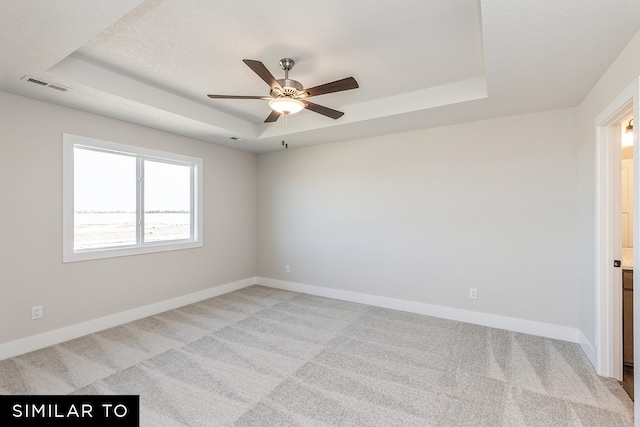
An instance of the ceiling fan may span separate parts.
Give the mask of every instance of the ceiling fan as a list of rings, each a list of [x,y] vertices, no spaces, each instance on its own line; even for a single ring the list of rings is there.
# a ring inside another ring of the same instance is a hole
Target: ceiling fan
[[[288,78],[289,71],[295,66],[295,61],[289,58],[283,58],[279,63],[285,73],[284,79],[276,79],[260,61],[244,59],[243,62],[248,66],[262,79],[270,86],[270,96],[244,96],[222,95],[208,95],[208,97],[216,99],[255,99],[268,100],[272,111],[266,119],[265,123],[277,121],[281,114],[294,114],[305,108],[309,110],[334,119],[342,117],[345,113],[307,101],[306,99],[315,96],[358,88],[358,84],[353,77],[349,77],[307,89],[297,81]]]

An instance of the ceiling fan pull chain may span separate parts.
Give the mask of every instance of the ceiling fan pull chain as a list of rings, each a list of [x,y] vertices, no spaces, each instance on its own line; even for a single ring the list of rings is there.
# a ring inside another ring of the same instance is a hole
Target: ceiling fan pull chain
[[[285,146],[286,132],[285,124],[286,122],[286,114],[285,117],[282,122],[282,134],[283,132],[282,140],[282,144],[283,148]]]
[[[283,123],[284,133],[283,137],[282,144],[285,148],[286,149],[288,149],[287,133],[287,129],[288,115],[287,113],[282,114],[284,115]]]

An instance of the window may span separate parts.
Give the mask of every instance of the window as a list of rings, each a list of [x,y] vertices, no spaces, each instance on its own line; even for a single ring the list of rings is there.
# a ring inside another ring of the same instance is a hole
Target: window
[[[63,134],[64,164],[63,261],[67,262],[189,248],[202,246],[201,184],[202,166],[201,159],[73,135]]]

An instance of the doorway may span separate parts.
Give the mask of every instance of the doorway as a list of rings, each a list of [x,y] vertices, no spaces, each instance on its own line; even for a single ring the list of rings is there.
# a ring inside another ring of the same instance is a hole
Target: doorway
[[[596,121],[596,256],[596,287],[595,291],[596,305],[596,334],[595,338],[596,370],[599,375],[612,377],[620,381],[623,377],[623,269],[620,261],[623,261],[622,210],[622,137],[626,130],[627,123],[632,117],[637,122],[640,93],[639,83],[637,79],[608,107],[598,117]],[[631,181],[635,208],[629,210],[630,220],[637,224],[638,208],[638,130],[636,126],[632,133],[634,140],[632,149],[633,169]],[[635,230],[625,237],[627,261],[631,258],[639,265],[638,246],[640,240]],[[632,323],[637,322],[638,315]]]
[[[633,108],[632,100],[628,100],[604,120],[598,128],[598,177],[597,202],[598,208],[597,231],[597,253],[598,259],[596,265],[598,286],[596,295],[599,302],[598,326],[597,330],[600,341],[598,348],[598,363],[597,370],[599,374],[622,380],[622,281],[620,264],[615,264],[622,259],[621,207],[622,157],[621,140],[622,136],[621,123]]]
[[[633,158],[633,115],[631,110],[617,126],[621,131],[621,164],[620,211],[621,239],[622,297],[622,375],[621,384],[630,397],[634,399],[634,308],[633,300],[634,296],[634,258],[633,254],[634,217],[633,213],[634,203],[633,179],[634,175]]]

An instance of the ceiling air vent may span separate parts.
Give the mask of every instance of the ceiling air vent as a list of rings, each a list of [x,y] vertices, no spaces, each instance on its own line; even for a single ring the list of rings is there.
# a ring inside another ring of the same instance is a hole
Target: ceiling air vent
[[[42,86],[48,87],[59,91],[66,92],[69,88],[62,85],[57,84],[38,79],[28,76],[24,75],[26,76],[23,76],[22,80]]]
[[[69,90],[65,87],[64,87],[57,85],[53,84],[49,84],[48,87],[54,89],[61,91],[66,91]]]
[[[28,80],[26,81],[37,84],[44,86],[47,86],[48,84],[48,83],[43,81],[32,78],[28,78]]]

